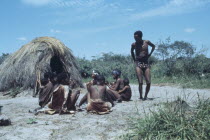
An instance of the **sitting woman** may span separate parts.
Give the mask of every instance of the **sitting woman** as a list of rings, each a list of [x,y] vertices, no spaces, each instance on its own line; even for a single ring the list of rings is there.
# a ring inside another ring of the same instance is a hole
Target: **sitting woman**
[[[40,73],[39,71],[37,78],[34,91],[33,96],[34,97],[38,96],[36,95],[39,94],[40,90],[49,83],[52,76],[52,73],[48,72],[44,73],[44,75],[43,79],[40,79]]]
[[[57,88],[53,91],[51,101],[48,105],[48,107],[52,110],[47,111],[46,113],[52,114],[57,113],[61,114],[64,113],[71,113],[70,110],[76,110],[75,104],[80,94],[80,90],[76,91],[76,93],[72,93],[72,92],[69,86],[69,79],[70,79],[68,74],[66,73],[62,73],[57,76]]]
[[[120,94],[118,92],[123,89],[124,85],[124,83],[122,79],[120,78],[121,74],[121,71],[119,70],[113,70],[112,75],[113,75],[113,79],[117,80],[111,85],[107,85],[109,88],[107,91],[109,95],[112,99],[114,101],[115,101],[119,98]]]
[[[123,80],[124,84],[124,88],[117,93],[121,95],[119,96],[118,97],[118,101],[117,99],[118,102],[125,101],[129,101],[131,99],[132,93],[129,83],[129,80],[130,79],[126,78]]]

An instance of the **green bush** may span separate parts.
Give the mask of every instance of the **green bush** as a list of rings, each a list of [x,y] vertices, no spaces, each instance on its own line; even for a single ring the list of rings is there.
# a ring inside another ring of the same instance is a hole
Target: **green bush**
[[[184,87],[205,88],[210,88],[210,58],[208,58],[203,54],[196,52],[192,44],[182,41],[175,41],[171,43],[169,38],[165,42],[161,42],[158,44],[154,53],[149,59],[149,63],[152,65],[151,67],[152,83],[174,83],[180,85]],[[101,72],[108,80],[112,79],[111,71],[114,69],[120,69],[122,72],[122,78],[126,77],[130,79],[131,83],[137,83],[137,79],[135,71],[135,66],[132,59],[130,55],[124,55],[109,53],[105,53],[98,57],[94,56],[92,60],[88,60],[84,58],[77,58],[79,63],[80,70],[91,74],[92,70],[97,70]]]
[[[133,139],[131,140],[140,140],[138,139],[147,140],[166,140],[170,139],[177,140],[209,140],[210,138],[210,101],[209,99],[207,100],[199,100],[199,102],[196,108],[189,110],[190,109],[184,110],[183,108],[179,108],[175,111],[171,109],[170,105],[166,105],[166,108],[161,108],[156,112],[152,112],[143,119],[141,118],[134,120],[131,124],[130,130],[132,130],[133,131],[121,137],[124,139],[127,140]],[[184,102],[181,100],[179,100],[179,102]]]

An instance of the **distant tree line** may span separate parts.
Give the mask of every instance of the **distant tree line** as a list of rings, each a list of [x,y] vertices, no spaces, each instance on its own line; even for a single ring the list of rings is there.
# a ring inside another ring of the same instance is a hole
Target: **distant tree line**
[[[183,41],[177,41],[171,42],[169,37],[165,40],[158,43],[155,51],[153,55],[149,59],[149,61],[152,66],[151,73],[152,71],[153,78],[159,78],[164,76],[169,77],[188,77],[192,76],[198,79],[202,78],[205,74],[205,77],[210,78],[210,58],[208,58],[201,52],[197,52],[195,48],[191,43]],[[111,77],[111,71],[114,69],[120,69],[122,72],[122,77],[126,77],[132,80],[136,80],[135,68],[134,64],[130,55],[115,54],[111,53],[104,53],[100,56],[94,56],[92,60],[88,60],[85,58],[77,58],[79,65],[81,73],[87,72],[90,76],[92,70],[97,70],[101,72],[105,77]]]
[[[192,78],[197,80],[204,79],[207,81],[210,81],[210,65],[210,58],[207,58],[204,54],[205,50],[200,52],[198,52],[192,44],[188,42],[182,41],[177,41],[171,42],[170,38],[168,38],[164,41],[160,41],[157,45],[153,55],[149,58],[149,62],[152,66],[151,71],[153,79],[159,79],[163,77],[173,78],[174,77],[178,79],[188,78],[188,79]],[[91,60],[84,58],[77,58],[81,74],[84,78],[91,75],[92,70],[98,70],[102,74],[109,79],[112,77],[111,73],[113,69],[118,69],[122,71],[122,77],[126,77],[135,82],[136,80],[135,67],[131,55],[126,55],[116,54],[109,52],[111,53],[104,53],[99,56],[93,56]],[[0,64],[4,63],[3,62],[9,55],[8,53],[3,53],[0,57]],[[210,87],[210,82],[209,83]]]

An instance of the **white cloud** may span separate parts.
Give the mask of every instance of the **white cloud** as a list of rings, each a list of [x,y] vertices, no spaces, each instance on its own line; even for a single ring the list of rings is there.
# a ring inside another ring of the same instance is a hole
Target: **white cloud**
[[[61,31],[59,30],[51,29],[50,32],[53,33],[61,33]]]
[[[196,29],[194,28],[185,28],[184,31],[188,33],[191,33],[196,31]]]
[[[90,7],[95,6],[102,3],[103,2],[105,1],[103,0],[52,0],[51,4],[56,7],[65,7],[80,6],[86,6]]]
[[[49,4],[54,7],[65,7],[80,6],[89,6],[89,7],[98,5],[99,4],[105,0],[20,0],[25,4],[27,4],[36,6],[40,6],[49,5]]]
[[[46,5],[52,2],[54,0],[20,0],[25,4],[26,4],[38,6]]]
[[[126,8],[125,11],[130,12],[132,12],[136,9],[130,8]]]
[[[18,37],[17,40],[24,41],[28,40],[27,39],[26,37]]]
[[[136,20],[146,18],[160,16],[167,16],[180,14],[184,13],[191,12],[198,9],[199,8],[204,7],[205,5],[210,3],[210,0],[170,0],[170,1],[165,4],[165,5],[149,10],[140,13],[134,14],[130,18]]]

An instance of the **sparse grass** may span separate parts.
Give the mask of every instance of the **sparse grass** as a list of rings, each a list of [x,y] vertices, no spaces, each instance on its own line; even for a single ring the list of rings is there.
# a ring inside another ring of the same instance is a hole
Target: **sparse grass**
[[[202,78],[198,79],[198,78],[191,76],[187,76],[188,75],[181,77],[182,76],[176,77],[178,76],[168,77],[165,76],[161,78],[156,78],[152,77],[152,84],[162,84],[171,85],[171,84],[183,87],[184,88],[195,88],[199,89],[210,88],[210,79],[208,78]]]
[[[179,109],[175,111],[173,110],[169,107],[171,105],[166,105],[166,107],[162,108],[161,108],[156,112],[150,112],[152,113],[145,115],[147,116],[143,119],[141,118],[133,120],[131,125],[130,128],[132,132],[129,133],[121,137],[126,140],[140,140],[138,139],[147,140],[166,140],[170,139],[177,140],[209,140],[210,138],[210,99],[205,100],[201,100],[199,99],[197,106],[192,110],[184,110],[183,108],[179,108]],[[180,102],[184,102],[181,100],[177,101]]]
[[[38,121],[34,118],[30,118],[27,120],[27,124],[36,124],[37,122]]]
[[[204,77],[199,79],[195,77],[185,75],[187,76],[180,76],[166,77],[168,76],[158,77],[152,76],[152,84],[165,85],[170,85],[181,86],[183,88],[192,88],[201,89],[210,88],[210,78],[207,77],[207,78]],[[138,82],[137,78],[133,79],[128,79],[130,80],[130,84],[138,84]],[[111,77],[106,77],[106,81],[108,81],[110,82],[115,80]],[[88,79],[83,79],[83,83],[85,83],[91,80],[91,78],[86,78]]]

